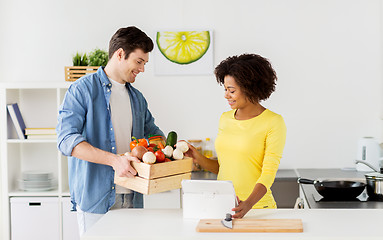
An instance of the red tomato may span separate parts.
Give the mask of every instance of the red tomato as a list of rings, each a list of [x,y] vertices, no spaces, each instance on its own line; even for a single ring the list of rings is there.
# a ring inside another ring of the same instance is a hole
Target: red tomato
[[[155,152],[153,148],[154,147],[148,147],[147,150],[154,153]]]
[[[150,143],[148,147],[152,147],[153,148],[157,146],[157,145],[152,143],[151,145]]]
[[[171,160],[169,158],[165,158],[165,161],[163,162],[171,162]]]
[[[154,153],[156,157],[156,162],[159,162],[160,163],[165,161],[165,157],[164,153],[160,150],[158,150]]]

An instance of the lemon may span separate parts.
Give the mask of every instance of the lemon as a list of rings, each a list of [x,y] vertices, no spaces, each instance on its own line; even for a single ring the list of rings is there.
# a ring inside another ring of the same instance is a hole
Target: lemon
[[[157,37],[156,41],[159,49],[162,54],[169,60],[175,63],[180,64],[189,64],[198,60],[205,54],[209,47],[210,43],[210,35],[209,31],[183,31],[175,32],[166,31],[162,32],[157,32]]]

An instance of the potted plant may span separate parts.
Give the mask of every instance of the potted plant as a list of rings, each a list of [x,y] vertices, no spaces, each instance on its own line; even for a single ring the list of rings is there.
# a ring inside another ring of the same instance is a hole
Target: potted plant
[[[96,72],[99,67],[102,66],[106,66],[106,65],[108,61],[108,53],[105,51],[97,48],[91,52],[87,55],[86,53],[82,54],[81,55],[78,51],[72,58],[73,66],[69,66],[65,67],[65,80],[68,81],[75,81],[81,77],[87,74]]]

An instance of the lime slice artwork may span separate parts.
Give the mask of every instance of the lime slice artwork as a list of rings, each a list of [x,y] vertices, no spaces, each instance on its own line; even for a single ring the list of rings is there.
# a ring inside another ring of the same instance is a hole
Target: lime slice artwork
[[[172,62],[183,65],[189,64],[194,62],[200,59],[206,53],[209,48],[210,44],[210,35],[209,31],[178,31],[174,32],[170,31],[164,31],[162,32],[157,32],[157,37],[156,42],[159,49],[163,56]]]

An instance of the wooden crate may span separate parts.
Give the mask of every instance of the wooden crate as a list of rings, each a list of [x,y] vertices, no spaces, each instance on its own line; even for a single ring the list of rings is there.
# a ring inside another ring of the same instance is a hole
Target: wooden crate
[[[161,163],[153,164],[151,165],[140,162],[140,163],[133,162],[132,165],[137,171],[138,175],[133,178],[121,177],[115,176],[114,182],[116,184],[135,191],[145,194],[150,194],[162,192],[181,188],[181,181],[185,179],[191,179],[192,163],[192,158],[183,158],[185,159]]]
[[[71,82],[75,81],[81,77],[87,74],[97,72],[99,66],[66,66],[65,69],[65,81],[67,81]]]

